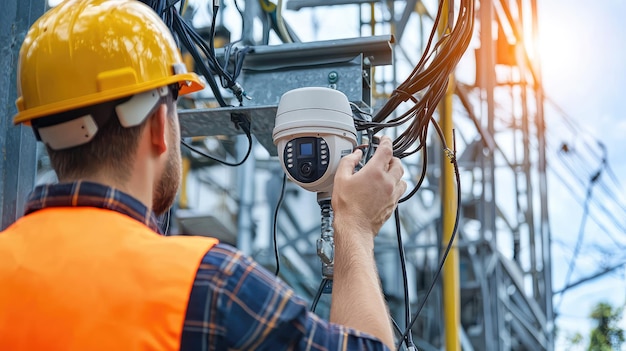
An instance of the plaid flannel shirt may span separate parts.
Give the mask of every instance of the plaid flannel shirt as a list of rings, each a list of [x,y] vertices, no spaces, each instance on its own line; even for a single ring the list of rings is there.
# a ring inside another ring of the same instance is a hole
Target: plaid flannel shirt
[[[198,269],[189,298],[181,342],[181,350],[221,350],[232,349],[249,350],[254,349],[273,350],[388,350],[379,340],[361,332],[322,320],[308,311],[306,302],[294,295],[293,290],[251,259],[228,245],[219,244],[205,254]],[[49,207],[68,207],[85,206],[103,208],[122,213],[143,223],[156,232],[160,231],[156,218],[141,202],[118,190],[100,184],[82,182],[38,186],[30,196],[25,214]]]

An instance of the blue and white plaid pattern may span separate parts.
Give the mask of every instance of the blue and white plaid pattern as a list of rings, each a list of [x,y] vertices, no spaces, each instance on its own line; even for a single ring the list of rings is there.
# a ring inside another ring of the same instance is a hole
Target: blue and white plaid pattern
[[[389,350],[380,341],[366,334],[322,320],[308,311],[306,302],[295,296],[293,290],[258,264],[228,245],[218,244],[205,255],[198,269],[190,295],[182,335],[181,350],[207,351],[214,350]],[[158,232],[156,217],[140,202],[129,195],[117,190],[100,184],[88,182],[69,183],[38,186],[30,196],[25,214],[49,207],[67,207],[88,206],[108,209],[128,215]]]

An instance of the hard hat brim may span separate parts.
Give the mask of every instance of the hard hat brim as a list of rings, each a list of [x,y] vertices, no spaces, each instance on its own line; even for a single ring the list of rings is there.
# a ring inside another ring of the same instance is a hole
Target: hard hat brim
[[[14,117],[13,121],[14,125],[22,123],[29,125],[31,120],[79,108],[97,104],[133,95],[160,87],[176,83],[180,83],[179,95],[183,95],[198,91],[203,89],[205,85],[198,75],[192,72],[187,73],[182,73],[136,85],[131,88],[125,87],[118,89],[104,91],[93,94],[65,100],[54,103],[26,109],[20,98],[16,102],[19,111]]]

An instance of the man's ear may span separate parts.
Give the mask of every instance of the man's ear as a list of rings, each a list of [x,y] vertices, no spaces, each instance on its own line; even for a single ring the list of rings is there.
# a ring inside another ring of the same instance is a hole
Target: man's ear
[[[168,115],[167,106],[166,104],[160,104],[159,106],[150,118],[149,123],[151,142],[154,149],[157,153],[159,155],[167,151],[167,135],[166,127]]]

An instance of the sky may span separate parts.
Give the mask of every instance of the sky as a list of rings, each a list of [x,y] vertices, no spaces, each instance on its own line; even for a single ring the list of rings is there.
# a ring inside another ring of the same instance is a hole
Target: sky
[[[578,8],[573,4],[578,1],[552,1],[543,5],[545,17],[558,11],[560,6],[567,9],[560,12],[558,18],[543,18],[541,22],[554,21],[544,28],[554,28],[554,32],[543,31],[544,46],[563,41],[556,49],[545,49],[543,56],[551,55],[554,57],[544,59],[543,70],[544,85],[548,96],[555,100],[575,120],[588,131],[589,134],[607,144],[609,161],[617,175],[623,175],[626,165],[626,156],[620,153],[626,131],[626,100],[622,89],[626,83],[626,38],[626,23],[617,15],[626,11],[626,1],[602,1],[615,6],[584,6],[581,0]]]
[[[559,105],[582,129],[577,138],[592,137],[606,144],[609,164],[622,186],[617,196],[624,203],[626,176],[626,156],[623,152],[626,133],[626,22],[623,16],[626,12],[626,1],[618,0],[583,1],[579,0],[539,0],[540,34],[544,87],[547,95]],[[598,301],[607,301],[616,306],[623,306],[626,302],[626,284],[623,270],[619,270],[568,292],[559,306],[560,297],[555,298],[555,306],[559,307],[557,350],[583,349],[569,346],[565,338],[577,332],[587,337],[592,326],[588,318],[592,308]],[[568,188],[562,186],[557,178],[553,176],[549,179],[549,189],[552,233],[554,240],[565,244],[554,243],[553,253],[554,291],[564,287],[564,277],[572,255],[582,216],[582,206],[572,203]],[[603,230],[588,220],[580,255],[571,282],[598,270],[606,253],[598,253],[593,247],[599,242],[605,241]],[[554,111],[547,111],[546,118],[548,125],[558,119]],[[614,247],[608,254],[624,257],[623,250]],[[624,232],[615,231],[619,240],[624,240]],[[626,320],[622,319],[620,326],[626,330]],[[626,224],[626,217],[620,217],[621,222]],[[587,174],[581,169],[580,175]]]

